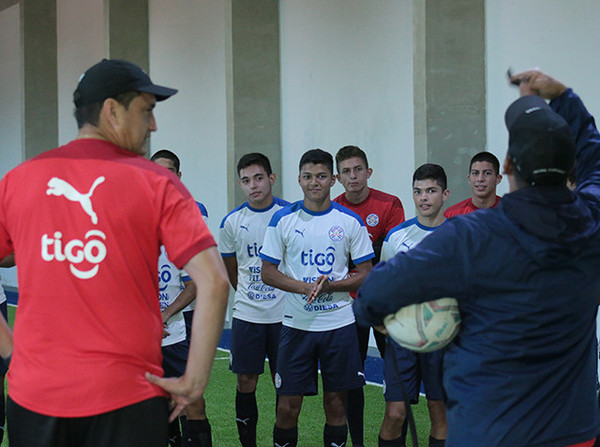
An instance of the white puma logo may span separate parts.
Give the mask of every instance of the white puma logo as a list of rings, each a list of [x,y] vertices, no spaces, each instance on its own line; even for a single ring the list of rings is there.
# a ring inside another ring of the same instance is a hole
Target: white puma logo
[[[45,193],[48,195],[63,196],[68,200],[79,203],[84,211],[90,216],[93,224],[98,224],[98,218],[92,207],[91,197],[96,187],[104,181],[106,177],[100,176],[93,183],[88,193],[83,194],[78,191],[66,181],[56,177],[51,178],[47,184],[48,188]]]
[[[341,443],[343,444],[337,444],[334,442],[332,442],[331,445],[331,447],[343,447],[347,444],[344,442]]]
[[[282,445],[278,444],[280,443],[274,442],[274,447],[285,447],[289,446],[290,443],[289,442]]]
[[[247,425],[248,421],[252,418],[241,419],[236,417],[236,422],[240,422],[245,425]]]

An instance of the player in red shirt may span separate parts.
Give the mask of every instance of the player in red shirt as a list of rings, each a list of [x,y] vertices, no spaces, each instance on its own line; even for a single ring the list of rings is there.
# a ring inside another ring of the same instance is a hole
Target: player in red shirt
[[[462,201],[450,207],[445,211],[444,216],[448,218],[459,215],[466,214],[481,209],[496,207],[500,201],[500,197],[496,195],[496,189],[502,178],[499,160],[492,153],[483,151],[472,157],[470,164],[469,173],[467,178],[472,190],[472,197]]]
[[[222,328],[229,287],[226,272],[212,237],[193,198],[175,175],[143,157],[148,136],[157,129],[153,113],[154,104],[174,94],[176,90],[155,85],[139,67],[122,60],[104,60],[85,71],[74,94],[75,112],[79,130],[77,139],[57,149],[47,151],[10,171],[0,182],[0,258],[14,252],[18,265],[19,305],[13,334],[0,318],[0,356],[12,359],[8,376],[9,389],[8,412],[9,440],[11,447],[62,446],[163,447],[167,445],[168,395],[174,404],[172,419],[188,404],[201,398],[207,383]],[[198,286],[191,350],[184,376],[177,378],[162,379],[161,356],[162,322],[158,297],[157,265],[160,245],[164,245],[177,268],[183,267]]]
[[[366,153],[356,146],[344,146],[336,153],[337,178],[344,187],[346,191],[333,200],[355,212],[364,220],[373,245],[375,254],[374,263],[378,262],[383,241],[389,230],[402,223],[405,219],[402,203],[397,197],[369,187],[368,182],[373,170],[369,168]],[[353,446],[363,446],[363,429],[364,397],[363,387],[348,391],[348,423]],[[359,341],[359,345],[363,366],[367,356],[370,328],[356,325]],[[377,331],[373,331],[380,355],[383,359],[386,343],[385,336]],[[356,296],[355,291],[352,296]]]

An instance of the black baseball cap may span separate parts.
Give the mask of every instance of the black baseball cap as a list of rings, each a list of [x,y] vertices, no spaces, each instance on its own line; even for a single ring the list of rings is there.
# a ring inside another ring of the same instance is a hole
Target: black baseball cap
[[[157,101],[162,101],[177,93],[176,89],[160,86],[153,84],[149,76],[138,66],[128,61],[116,59],[105,59],[89,68],[81,77],[73,96],[75,105],[77,107],[103,101],[108,98],[113,98],[120,94],[131,91],[147,92],[154,95]]]
[[[564,182],[574,165],[576,148],[573,134],[567,122],[559,115],[552,110],[545,100],[538,96],[531,95],[519,98],[509,106],[505,114],[505,121],[509,134],[509,140],[508,157],[521,177],[530,185],[556,185]]]

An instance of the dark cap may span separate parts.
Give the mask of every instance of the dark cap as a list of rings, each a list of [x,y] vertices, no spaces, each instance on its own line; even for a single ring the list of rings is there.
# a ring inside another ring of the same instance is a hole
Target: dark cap
[[[566,121],[559,115],[552,110],[545,100],[537,96],[523,96],[510,105],[505,114],[505,121],[509,134],[509,141],[508,156],[520,176],[530,185],[554,185],[563,183],[574,165],[575,157],[575,144],[573,135]]]
[[[136,91],[149,93],[155,96],[157,101],[162,101],[175,94],[178,90],[153,84],[149,76],[138,66],[127,61],[115,59],[104,59],[90,68],[83,74],[73,95],[75,106],[78,107],[102,101],[108,98],[113,98],[123,93],[131,91]]]

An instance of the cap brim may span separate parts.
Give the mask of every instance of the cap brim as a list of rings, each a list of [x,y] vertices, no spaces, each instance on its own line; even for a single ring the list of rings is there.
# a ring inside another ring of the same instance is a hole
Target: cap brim
[[[522,96],[511,104],[506,111],[505,116],[505,125],[509,131],[515,122],[522,114],[531,112],[542,109],[551,110],[550,106],[546,102],[543,98],[533,95],[526,96]]]
[[[162,86],[152,84],[152,85],[145,86],[137,88],[137,90],[143,92],[151,94],[155,96],[157,101],[162,101],[167,99],[172,96],[178,92],[178,90]]]

